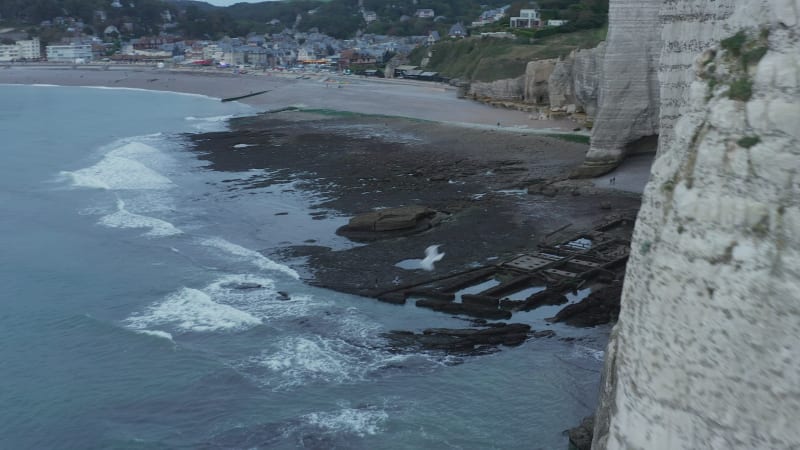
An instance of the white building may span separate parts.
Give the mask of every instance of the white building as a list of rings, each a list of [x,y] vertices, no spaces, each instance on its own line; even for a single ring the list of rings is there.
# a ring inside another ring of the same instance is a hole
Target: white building
[[[537,28],[541,26],[541,19],[539,11],[535,9],[520,9],[520,15],[515,17],[511,17],[510,22],[510,28]]]
[[[552,19],[547,21],[546,25],[549,26],[556,27],[565,25],[569,21],[567,20],[562,20]]]
[[[19,52],[19,47],[15,44],[13,45],[0,45],[0,62],[8,62],[20,59]]]
[[[22,40],[15,42],[19,50],[19,59],[34,60],[41,58],[41,47],[39,39],[35,37],[29,40]]]
[[[364,11],[363,14],[363,18],[367,24],[375,21],[378,19],[377,13],[373,11]]]
[[[203,49],[203,59],[208,60],[224,61],[224,52],[219,45],[215,44],[207,44]]]
[[[70,63],[87,62],[92,61],[92,49],[91,45],[80,45],[72,44],[70,45],[51,45],[46,47],[46,52],[48,61],[55,62],[66,62]]]

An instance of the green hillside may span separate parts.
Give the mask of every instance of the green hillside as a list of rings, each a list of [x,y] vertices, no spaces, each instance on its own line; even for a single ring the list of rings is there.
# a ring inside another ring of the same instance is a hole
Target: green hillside
[[[410,57],[412,64],[419,65],[430,49],[432,55],[426,69],[439,72],[446,77],[477,81],[492,81],[500,79],[513,78],[524,74],[527,63],[533,60],[552,58],[568,55],[572,50],[579,48],[592,48],[605,39],[607,31],[606,27],[553,35],[534,40],[534,43],[520,43],[520,40],[476,37],[466,39],[441,41],[430,48],[422,47],[415,50]]]
[[[57,17],[70,17],[81,20],[87,27],[87,34],[97,33],[109,25],[133,24],[133,29],[126,38],[158,33],[163,22],[161,12],[169,10],[177,25],[176,31],[190,38],[219,38],[223,36],[241,36],[250,33],[272,33],[295,27],[299,31],[317,30],[340,39],[352,38],[359,32],[394,35],[399,36],[426,35],[435,29],[444,35],[452,24],[460,22],[468,25],[485,10],[509,4],[508,0],[363,0],[364,10],[376,12],[378,20],[367,24],[364,19],[357,0],[311,0],[267,1],[259,3],[240,3],[227,7],[216,7],[204,2],[192,0],[148,0],[122,1],[122,7],[110,8],[110,0],[0,0],[0,19],[10,23],[38,26],[42,21],[52,20]],[[536,31],[536,36],[600,27],[607,21],[608,0],[539,0],[543,19],[553,18],[569,20],[567,26]],[[517,14],[521,8],[531,7],[532,1],[510,2],[509,15]],[[508,27],[508,17],[486,27],[485,31],[502,30]],[[417,18],[414,13],[419,9],[434,9],[435,18]],[[530,37],[535,34],[531,30],[517,30],[519,36]],[[100,19],[96,11],[104,11],[107,17]]]

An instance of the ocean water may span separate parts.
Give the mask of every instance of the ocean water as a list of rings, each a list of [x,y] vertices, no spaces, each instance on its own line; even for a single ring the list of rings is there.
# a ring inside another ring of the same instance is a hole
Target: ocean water
[[[464,327],[462,320],[411,306],[399,307],[307,286],[301,279],[310,275],[301,261],[281,261],[272,250],[312,238],[338,249],[352,245],[332,233],[346,218],[311,220],[309,207],[322,199],[289,184],[245,190],[247,182],[264,176],[269,170],[219,174],[209,170],[187,147],[183,133],[225,129],[227,117],[255,113],[248,106],[198,96],[130,90],[0,85],[0,390],[0,448],[113,448],[136,449],[186,448],[499,449],[566,449],[565,430],[593,411],[606,330],[578,330],[553,325],[558,335],[578,337],[573,341],[542,339],[486,356],[458,358],[437,354],[395,354],[387,351],[380,333],[394,329],[418,330],[432,326]],[[553,309],[519,315],[540,330]]]

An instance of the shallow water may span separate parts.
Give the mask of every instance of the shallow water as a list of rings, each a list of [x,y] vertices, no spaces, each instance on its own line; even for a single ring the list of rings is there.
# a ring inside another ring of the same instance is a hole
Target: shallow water
[[[400,307],[311,287],[301,282],[308,269],[274,257],[277,248],[313,239],[337,249],[353,245],[332,232],[347,219],[332,215],[324,220],[312,220],[310,206],[324,200],[317,194],[279,185],[244,189],[270,170],[223,174],[210,171],[186,146],[182,133],[224,129],[226,117],[253,113],[247,106],[196,96],[141,91],[35,86],[0,86],[0,206],[0,282],[4,287],[0,317],[0,376],[0,448],[477,448],[566,448],[563,431],[591,412],[595,402],[606,329],[584,331],[553,325],[560,336],[579,337],[583,341],[536,340],[485,357],[455,358],[437,354],[395,354],[386,350],[380,333],[394,329],[418,330],[433,326],[463,327],[464,321],[408,305]],[[519,315],[541,330],[550,310]]]

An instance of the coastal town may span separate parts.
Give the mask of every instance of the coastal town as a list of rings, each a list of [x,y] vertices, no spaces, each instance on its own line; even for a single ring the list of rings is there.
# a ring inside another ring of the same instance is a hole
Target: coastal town
[[[564,26],[567,20],[543,20],[539,9],[520,9],[517,16],[509,16],[510,5],[493,8],[488,7],[470,23],[457,22],[447,27],[447,33],[437,32],[437,25],[447,20],[429,8],[416,9],[412,16],[400,16],[400,21],[429,21],[431,29],[427,34],[404,36],[358,32],[350,38],[337,39],[314,27],[306,31],[299,31],[297,25],[302,19],[299,13],[294,24],[282,24],[279,19],[273,19],[267,24],[279,31],[268,33],[250,32],[242,36],[225,36],[219,39],[189,39],[182,34],[177,25],[178,18],[192,13],[186,9],[160,11],[158,34],[147,34],[129,17],[116,15],[115,21],[110,13],[124,7],[118,0],[109,1],[108,9],[94,10],[91,24],[72,16],[56,16],[40,22],[35,31],[61,37],[56,41],[45,42],[29,30],[4,27],[0,21],[0,63],[21,63],[40,62],[74,64],[107,63],[133,64],[138,63],[229,68],[236,71],[259,70],[298,70],[331,71],[393,77],[396,71],[385,68],[406,65],[408,55],[418,47],[432,45],[444,39],[461,39],[473,35],[492,38],[513,39],[515,35],[507,31],[498,32],[480,31],[487,25],[507,22],[511,29],[536,29]],[[361,6],[359,10],[365,26],[381,19],[377,13]],[[407,75],[424,79],[439,79],[436,74],[419,72]],[[131,2],[127,7],[136,8]]]

